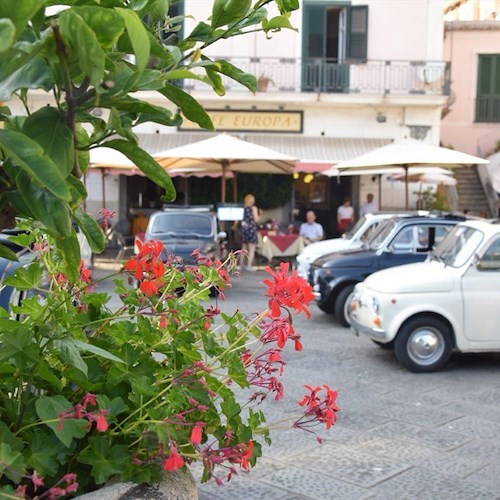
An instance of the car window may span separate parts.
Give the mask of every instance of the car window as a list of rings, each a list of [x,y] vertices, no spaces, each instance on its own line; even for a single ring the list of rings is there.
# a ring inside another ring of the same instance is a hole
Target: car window
[[[181,235],[184,234],[191,234],[203,236],[210,236],[212,233],[212,220],[209,216],[198,214],[170,214],[166,213],[155,217],[151,229],[151,234],[173,233]]]
[[[497,237],[490,245],[478,263],[478,268],[486,270],[500,270],[500,237]]]
[[[396,221],[389,219],[380,224],[373,234],[368,243],[369,247],[374,250],[380,248],[395,227],[397,223]]]
[[[414,226],[404,228],[398,232],[392,241],[390,245],[391,250],[396,253],[408,253],[413,251],[414,247]]]
[[[347,231],[346,232],[344,236],[347,239],[352,239],[353,237],[366,222],[366,216],[364,216],[359,219],[351,229]]]

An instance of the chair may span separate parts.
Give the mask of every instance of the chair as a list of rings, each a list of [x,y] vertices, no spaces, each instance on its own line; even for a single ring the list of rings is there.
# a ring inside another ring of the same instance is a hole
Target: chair
[[[127,252],[134,252],[135,246],[135,239],[132,237],[125,237],[121,232],[115,231],[114,237],[119,249],[115,258],[115,262],[119,262],[123,260]]]

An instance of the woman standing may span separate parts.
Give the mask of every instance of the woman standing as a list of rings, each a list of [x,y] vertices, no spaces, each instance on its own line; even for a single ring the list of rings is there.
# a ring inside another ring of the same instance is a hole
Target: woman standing
[[[255,197],[251,194],[247,194],[244,198],[244,215],[241,224],[241,232],[242,250],[246,251],[248,257],[246,270],[250,271],[254,271],[253,263],[255,255],[255,251],[257,242],[257,223],[260,217],[258,208],[255,205]],[[240,266],[244,270],[243,261],[245,257],[245,253],[240,254]]]
[[[353,208],[350,203],[350,199],[346,197],[343,201],[343,204],[338,207],[337,214],[337,219],[338,227],[340,234],[344,234],[346,230],[354,221],[354,212]]]

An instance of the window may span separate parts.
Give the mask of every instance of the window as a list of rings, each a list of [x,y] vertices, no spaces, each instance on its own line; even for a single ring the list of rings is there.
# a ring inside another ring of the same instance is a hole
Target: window
[[[500,122],[500,54],[489,54],[487,55],[479,55],[478,66],[478,75],[476,105],[476,122]]]
[[[303,90],[317,90],[335,92],[347,92],[349,88],[349,64],[366,62],[367,54],[368,7],[361,5],[352,6],[344,4],[314,0],[304,1],[303,8],[303,53],[304,57],[303,66]]]
[[[496,238],[486,251],[482,257],[478,264],[478,268],[482,270],[500,270],[500,238]]]

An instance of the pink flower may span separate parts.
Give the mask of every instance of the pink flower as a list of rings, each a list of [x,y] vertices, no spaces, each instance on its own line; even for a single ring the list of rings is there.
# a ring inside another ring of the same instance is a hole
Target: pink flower
[[[96,424],[96,428],[98,432],[106,432],[106,431],[108,428],[108,423],[104,415],[101,412],[97,418]]]
[[[202,437],[202,427],[203,423],[199,422],[197,422],[192,430],[190,437],[190,440],[192,444],[197,445],[201,443]]]
[[[170,449],[170,456],[164,461],[163,466],[164,470],[168,471],[172,471],[183,467],[185,463],[182,457],[179,455],[176,447],[172,446]]]

